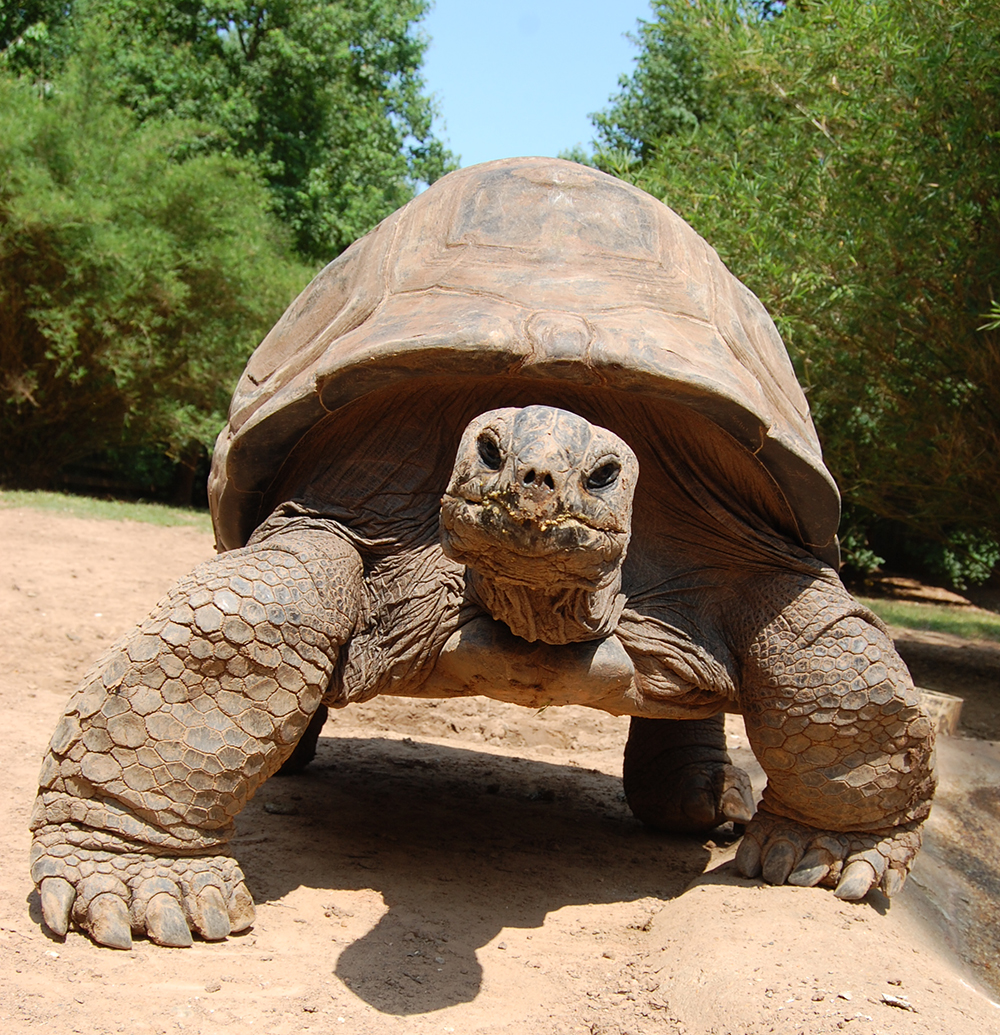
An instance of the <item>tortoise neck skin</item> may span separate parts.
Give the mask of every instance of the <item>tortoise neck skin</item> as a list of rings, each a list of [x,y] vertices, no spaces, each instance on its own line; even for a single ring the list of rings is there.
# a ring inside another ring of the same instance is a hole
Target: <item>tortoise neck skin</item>
[[[639,468],[634,452],[617,436],[568,411],[546,406],[492,410],[474,419],[463,432],[451,478],[441,506],[441,540],[444,553],[467,567],[467,587],[491,615],[524,640],[561,644],[602,638],[614,632],[626,600],[621,591],[621,573],[631,532],[631,507]]]

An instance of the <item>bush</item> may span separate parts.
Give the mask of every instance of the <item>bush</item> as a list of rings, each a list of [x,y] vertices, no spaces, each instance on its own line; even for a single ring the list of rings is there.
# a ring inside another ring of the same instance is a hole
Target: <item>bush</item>
[[[269,198],[251,165],[235,158],[209,154],[176,161],[174,156],[195,142],[200,131],[193,123],[148,121],[140,126],[131,114],[112,104],[89,77],[78,72],[43,92],[23,81],[0,77],[0,479],[7,485],[38,486],[50,484],[57,470],[85,456],[111,449],[157,446],[175,459],[191,451],[192,443],[210,444],[224,421],[231,390],[251,350],[309,276],[289,255],[284,232],[269,213]]]

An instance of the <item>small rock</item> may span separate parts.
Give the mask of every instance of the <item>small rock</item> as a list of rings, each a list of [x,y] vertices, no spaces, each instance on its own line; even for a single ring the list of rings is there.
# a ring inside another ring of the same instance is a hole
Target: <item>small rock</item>
[[[915,1007],[911,1004],[903,997],[892,995],[884,992],[881,997],[881,1003],[911,1012],[918,1012]]]
[[[205,991],[211,993],[217,992],[221,990],[221,983],[217,981],[209,983],[205,987]]]
[[[506,950],[507,946],[506,942],[501,942],[496,946],[500,950]]]
[[[837,998],[842,999],[847,1001],[851,1001],[853,997],[851,991],[846,991],[838,994]]]
[[[296,807],[292,804],[277,802],[264,802],[264,809],[268,814],[283,815],[295,815],[297,811]]]

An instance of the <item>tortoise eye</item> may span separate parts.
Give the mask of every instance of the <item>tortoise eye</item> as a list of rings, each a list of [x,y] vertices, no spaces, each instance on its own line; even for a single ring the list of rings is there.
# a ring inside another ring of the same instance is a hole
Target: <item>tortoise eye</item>
[[[616,461],[609,461],[596,468],[585,480],[585,487],[589,490],[597,490],[609,487],[616,482],[621,470],[620,464]]]
[[[493,437],[485,433],[479,436],[477,440],[477,448],[479,456],[488,469],[498,471],[502,465],[502,455],[499,446]]]

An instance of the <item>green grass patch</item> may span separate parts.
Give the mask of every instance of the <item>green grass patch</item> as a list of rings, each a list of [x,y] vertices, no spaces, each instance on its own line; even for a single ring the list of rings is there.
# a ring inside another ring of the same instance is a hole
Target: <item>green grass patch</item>
[[[102,499],[40,491],[0,490],[0,508],[27,508],[85,519],[128,520],[166,526],[191,526],[209,533],[212,529],[210,515],[205,511],[166,506],[158,503],[130,502]]]
[[[887,624],[906,628],[946,633],[968,639],[982,639],[1000,642],[1000,614],[959,606],[859,597],[858,599],[872,610]]]

